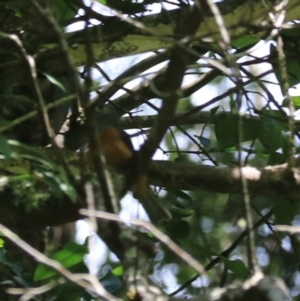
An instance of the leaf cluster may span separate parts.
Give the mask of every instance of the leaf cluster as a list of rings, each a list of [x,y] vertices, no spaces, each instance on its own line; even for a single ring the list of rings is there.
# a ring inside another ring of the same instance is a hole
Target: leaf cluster
[[[38,234],[48,226],[55,226],[80,219],[79,209],[87,207],[87,183],[91,182],[93,187],[103,187],[109,179],[99,157],[91,175],[90,165],[84,156],[87,142],[94,147],[100,120],[97,112],[113,107],[120,120],[120,126],[132,134],[132,140],[140,144],[138,156],[140,172],[151,175],[151,159],[154,154],[173,163],[177,167],[190,166],[189,173],[182,167],[182,174],[171,179],[165,176],[169,171],[159,170],[159,177],[148,178],[158,197],[172,214],[172,219],[161,225],[163,232],[203,265],[207,273],[200,279],[191,265],[185,263],[166,245],[159,245],[156,257],[137,239],[136,246],[140,252],[136,257],[141,262],[147,257],[147,264],[143,264],[144,271],[154,279],[156,285],[169,291],[173,281],[179,292],[197,296],[205,286],[224,286],[238,279],[245,280],[252,272],[255,256],[258,267],[267,274],[283,277],[295,296],[300,294],[297,286],[299,257],[298,238],[288,233],[274,233],[274,224],[294,225],[299,223],[299,200],[294,193],[272,196],[266,194],[268,183],[251,181],[263,167],[271,172],[284,169],[284,180],[278,175],[278,187],[298,187],[299,125],[297,118],[300,95],[290,96],[291,89],[300,83],[299,40],[298,23],[289,22],[300,18],[293,8],[297,0],[290,1],[287,7],[286,21],[279,26],[267,19],[272,8],[257,2],[241,3],[232,0],[216,4],[224,23],[223,28],[216,20],[209,3],[201,1],[201,11],[189,0],[167,1],[99,0],[99,6],[76,0],[37,1],[33,0],[0,1],[0,197],[0,222],[16,232],[31,245],[44,252],[44,236],[38,236],[39,244],[25,236],[34,228]],[[96,297],[85,287],[62,279],[60,273],[47,265],[34,263],[16,251],[7,238],[3,238],[0,249],[1,281],[12,281],[14,286],[28,288],[39,285],[49,285],[49,291],[35,298],[43,300],[92,300]],[[113,262],[107,253],[98,278],[109,293],[125,298],[128,274],[134,264],[126,259],[133,242],[123,239],[128,233],[119,224],[103,222],[100,234],[110,250],[119,256],[120,264]],[[68,242],[48,256],[75,274],[88,272],[83,260],[89,248]],[[208,174],[206,183],[198,183],[196,174],[188,184],[193,169],[203,165],[213,166],[216,178]],[[241,180],[234,191],[214,184],[223,179],[233,184],[237,177]],[[242,167],[251,167],[256,173],[242,181]],[[100,208],[109,212],[120,206],[106,200]],[[249,213],[253,220],[255,237],[249,238]],[[263,53],[254,52],[267,40]],[[170,274],[170,280],[162,276],[163,271]],[[249,249],[250,238],[255,248]],[[189,192],[182,187],[192,187]],[[247,197],[251,206],[247,208]]]

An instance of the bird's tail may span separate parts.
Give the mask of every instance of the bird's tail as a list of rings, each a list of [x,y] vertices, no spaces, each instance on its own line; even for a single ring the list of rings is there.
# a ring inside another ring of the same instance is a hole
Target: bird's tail
[[[163,221],[169,220],[171,219],[171,215],[170,213],[161,203],[158,198],[151,189],[148,183],[148,180],[146,176],[140,176],[140,177],[135,183],[133,186],[132,190],[135,198],[137,198],[144,208],[150,219],[152,223],[157,224]]]

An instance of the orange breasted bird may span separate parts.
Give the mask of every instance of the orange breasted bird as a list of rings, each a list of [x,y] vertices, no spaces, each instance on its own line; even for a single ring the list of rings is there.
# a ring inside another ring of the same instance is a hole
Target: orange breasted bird
[[[148,183],[148,179],[146,175],[142,175],[136,178],[134,173],[136,173],[138,165],[136,152],[134,150],[130,137],[125,131],[120,128],[119,120],[119,116],[113,108],[104,108],[101,113],[96,113],[96,120],[98,128],[100,149],[106,160],[108,166],[118,169],[126,174],[127,177],[131,177],[128,182],[129,184],[129,188],[133,193],[134,197],[138,199],[143,206],[151,221],[155,224],[165,220],[169,220],[172,216],[170,214],[159,201],[158,197],[153,192]]]

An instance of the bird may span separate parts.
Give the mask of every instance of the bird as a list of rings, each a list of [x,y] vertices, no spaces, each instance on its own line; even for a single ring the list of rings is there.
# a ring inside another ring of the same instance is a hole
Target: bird
[[[147,176],[144,174],[137,176],[138,170],[138,157],[137,153],[134,149],[130,136],[120,127],[120,118],[116,111],[113,107],[105,107],[99,112],[95,113],[100,151],[105,158],[108,166],[121,171],[128,177],[127,183],[128,189],[132,191],[134,197],[141,203],[147,214],[150,220],[154,225],[171,219],[171,215],[167,209],[163,205],[150,187]]]

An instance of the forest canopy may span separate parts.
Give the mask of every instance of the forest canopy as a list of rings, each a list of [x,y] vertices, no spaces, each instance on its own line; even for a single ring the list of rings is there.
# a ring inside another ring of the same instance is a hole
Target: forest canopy
[[[0,300],[179,300],[185,298],[196,300],[298,300],[300,294],[299,285],[299,197],[300,193],[299,146],[300,62],[299,0],[279,1],[143,0],[106,0],[92,1],[70,0],[0,0]],[[75,241],[75,222],[84,219],[106,246],[95,251],[96,234],[89,234],[83,245]]]

